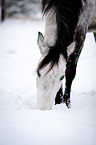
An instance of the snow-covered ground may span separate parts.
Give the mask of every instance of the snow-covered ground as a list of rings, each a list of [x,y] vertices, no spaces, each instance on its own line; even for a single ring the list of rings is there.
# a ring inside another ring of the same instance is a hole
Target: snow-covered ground
[[[36,91],[36,68],[40,57],[40,53],[36,43],[38,31],[44,32],[44,21],[35,21],[7,19],[4,23],[0,24],[0,145],[54,145],[96,145],[96,75],[96,46],[93,35],[92,33],[88,34],[86,40],[82,53],[79,60],[77,71],[77,75],[73,83],[71,96],[72,104],[71,108],[68,110],[64,104],[53,106],[53,109],[48,111],[41,111],[36,109],[36,102],[37,98]]]

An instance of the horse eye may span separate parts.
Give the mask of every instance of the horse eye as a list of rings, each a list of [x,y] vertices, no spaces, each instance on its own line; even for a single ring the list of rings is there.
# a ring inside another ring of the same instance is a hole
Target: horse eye
[[[62,81],[64,77],[64,74],[61,78],[60,76],[60,81]]]
[[[42,76],[41,75],[38,70],[37,73],[38,77]]]

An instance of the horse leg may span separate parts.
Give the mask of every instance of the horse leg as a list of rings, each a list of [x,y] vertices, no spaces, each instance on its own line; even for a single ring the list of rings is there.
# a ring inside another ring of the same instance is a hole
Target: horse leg
[[[96,32],[92,33],[94,34],[95,41],[96,43]]]
[[[63,101],[62,102],[63,98],[63,89],[62,84],[59,90],[56,95],[55,101],[55,105],[58,104],[62,103]]]
[[[77,26],[74,37],[75,44],[75,48],[74,52],[70,55],[67,61],[66,70],[66,80],[64,96],[64,101],[69,109],[70,105],[70,95],[72,82],[75,77],[76,73],[76,68],[79,57],[82,49],[85,38],[85,36],[88,30],[88,26],[93,15],[95,7],[95,0],[91,0],[93,1],[82,1],[85,3],[85,7],[83,8],[80,17],[79,15],[79,20]]]
[[[75,58],[75,54],[74,53],[72,54],[71,55],[68,60],[67,62],[65,76],[66,83],[65,84],[65,88],[64,97],[63,98],[65,99],[63,100],[67,107],[70,108],[70,95],[72,82],[75,77],[76,73],[76,69]]]
[[[85,32],[80,28],[77,28],[77,31],[75,37],[76,42],[75,44],[75,48],[74,52],[70,55],[67,61],[65,76],[66,81],[65,86],[65,90],[63,100],[67,107],[70,108],[70,97],[71,87],[74,77],[75,79],[76,72],[76,68],[77,64],[81,51],[83,47],[83,45],[85,38],[85,34],[87,33],[83,33]]]

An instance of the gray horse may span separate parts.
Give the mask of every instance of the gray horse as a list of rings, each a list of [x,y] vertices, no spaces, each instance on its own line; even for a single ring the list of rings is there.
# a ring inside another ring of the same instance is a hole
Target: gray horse
[[[44,37],[39,31],[38,36],[38,40],[37,42],[40,49],[41,54],[41,58],[37,69],[37,108],[44,110],[53,108],[52,107],[53,103],[57,104],[64,103],[65,103],[68,108],[70,107],[70,95],[72,82],[75,77],[76,71],[77,62],[81,52],[87,32],[90,31],[94,33],[95,40],[96,42],[96,0],[42,0],[42,11],[46,18],[45,32]],[[62,86],[62,81],[64,77],[66,81],[64,94],[63,95]]]

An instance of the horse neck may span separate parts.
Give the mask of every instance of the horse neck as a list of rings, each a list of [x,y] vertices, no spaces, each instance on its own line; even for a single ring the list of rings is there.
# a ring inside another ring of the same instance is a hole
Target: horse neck
[[[44,41],[50,46],[54,45],[56,41],[57,35],[57,28],[56,17],[56,13],[50,12],[52,13],[48,13],[46,16],[45,28]]]

